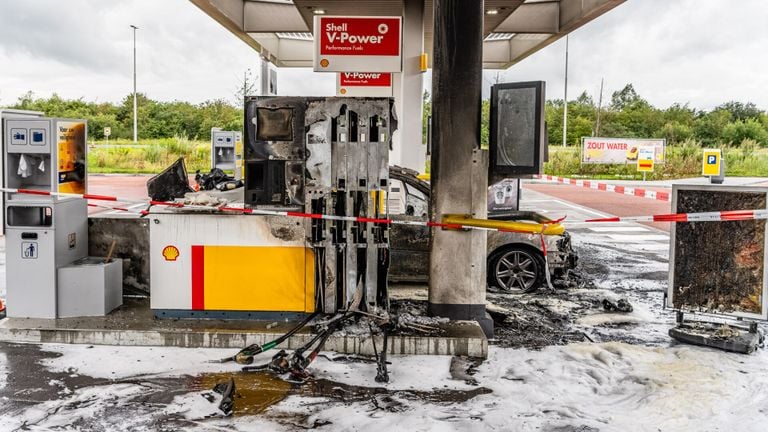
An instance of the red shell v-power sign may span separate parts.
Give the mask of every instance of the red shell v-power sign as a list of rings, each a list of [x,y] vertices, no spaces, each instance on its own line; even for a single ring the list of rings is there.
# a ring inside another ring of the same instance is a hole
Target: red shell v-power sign
[[[320,72],[401,72],[402,68],[401,49],[402,41],[400,17],[368,17],[314,16],[314,39],[315,43],[314,64],[314,70]]]

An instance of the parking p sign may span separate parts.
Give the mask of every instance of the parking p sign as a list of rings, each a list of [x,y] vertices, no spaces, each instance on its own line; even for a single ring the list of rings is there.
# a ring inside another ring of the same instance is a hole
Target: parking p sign
[[[720,149],[706,149],[703,151],[702,170],[702,176],[716,176],[720,175],[722,159],[722,154]]]

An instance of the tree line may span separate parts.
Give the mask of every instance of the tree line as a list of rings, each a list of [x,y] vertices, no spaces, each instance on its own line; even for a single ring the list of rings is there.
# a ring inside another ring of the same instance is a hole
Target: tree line
[[[632,138],[665,138],[670,146],[686,143],[700,147],[768,147],[768,114],[749,102],[745,103],[734,101],[726,102],[709,111],[695,109],[686,104],[676,103],[665,109],[656,108],[638,94],[632,84],[627,84],[623,89],[613,92],[610,100],[600,107],[585,91],[577,99],[568,101],[568,125],[566,141],[568,146],[580,146],[582,137],[594,136]],[[561,146],[563,141],[563,99],[553,99],[546,102],[545,108],[549,145]],[[485,99],[482,104],[481,144],[484,148],[488,146],[490,101]],[[431,113],[431,102],[429,94],[425,92],[424,126],[424,138],[426,142],[426,122]]]
[[[598,107],[592,98],[584,92],[576,100],[568,102],[568,114],[567,145],[580,145],[580,137],[589,136],[644,138],[665,138],[670,146],[688,142],[705,147],[739,147],[743,145],[768,147],[768,113],[757,108],[755,104],[732,101],[724,103],[709,111],[695,109],[686,104],[676,103],[665,109],[656,108],[638,94],[631,84],[627,84],[623,89],[613,92],[610,101],[603,107]],[[546,118],[548,127],[550,145],[562,145],[563,121],[563,99],[546,101]]]
[[[641,138],[665,138],[670,146],[687,142],[706,147],[768,147],[768,114],[751,103],[726,102],[710,111],[698,110],[686,104],[675,104],[665,109],[656,108],[638,94],[630,83],[614,93],[604,106],[599,107],[587,93],[583,92],[576,100],[568,101],[568,121],[567,142],[569,146],[579,146],[581,137],[594,136]],[[139,134],[140,138],[163,138],[178,137],[207,140],[212,126],[232,130],[241,130],[243,123],[242,109],[223,99],[213,100],[197,104],[179,101],[165,102],[153,100],[142,94],[138,94],[138,112]],[[130,94],[117,104],[86,101],[82,99],[64,99],[55,94],[47,98],[36,97],[30,92],[20,97],[11,108],[42,111],[49,116],[88,119],[90,139],[103,139],[103,127],[111,127],[111,138],[132,138],[133,111],[133,101]],[[550,145],[562,145],[563,99],[546,101],[545,109]],[[481,142],[487,146],[490,102],[486,100],[483,104]],[[431,112],[431,101],[425,92],[425,120]]]
[[[222,99],[206,101],[199,104],[179,101],[163,102],[150,99],[145,94],[137,93],[139,138],[164,138],[179,137],[209,140],[211,127],[219,127],[229,130],[241,130],[243,123],[242,109]],[[104,140],[104,127],[111,127],[111,138],[132,139],[133,129],[133,99],[132,94],[125,97],[118,104],[91,102],[81,99],[64,99],[55,94],[47,98],[36,97],[33,93],[29,92],[19,98],[17,102],[8,108],[40,111],[51,117],[60,117],[84,119],[88,120],[88,129],[89,139]]]

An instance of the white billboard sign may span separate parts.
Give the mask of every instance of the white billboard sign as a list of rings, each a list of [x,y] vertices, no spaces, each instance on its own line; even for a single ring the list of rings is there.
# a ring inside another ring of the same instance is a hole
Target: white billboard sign
[[[319,72],[402,72],[402,17],[350,16],[325,16],[315,15],[314,20],[314,49],[313,70]]]
[[[648,148],[653,148],[654,154],[654,162],[657,164],[664,163],[666,140],[662,139],[613,138],[595,137],[582,137],[582,163],[613,164],[619,164],[636,163],[641,149]]]

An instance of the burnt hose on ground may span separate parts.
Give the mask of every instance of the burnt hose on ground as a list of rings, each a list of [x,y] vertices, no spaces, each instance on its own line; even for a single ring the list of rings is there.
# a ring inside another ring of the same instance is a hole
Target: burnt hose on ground
[[[252,364],[254,356],[272,349],[278,346],[308,324],[313,319],[321,313],[317,311],[308,316],[296,326],[286,333],[275,339],[262,345],[256,344],[249,345],[241,350],[233,356],[222,359],[219,362],[224,363],[234,361],[240,364]]]

